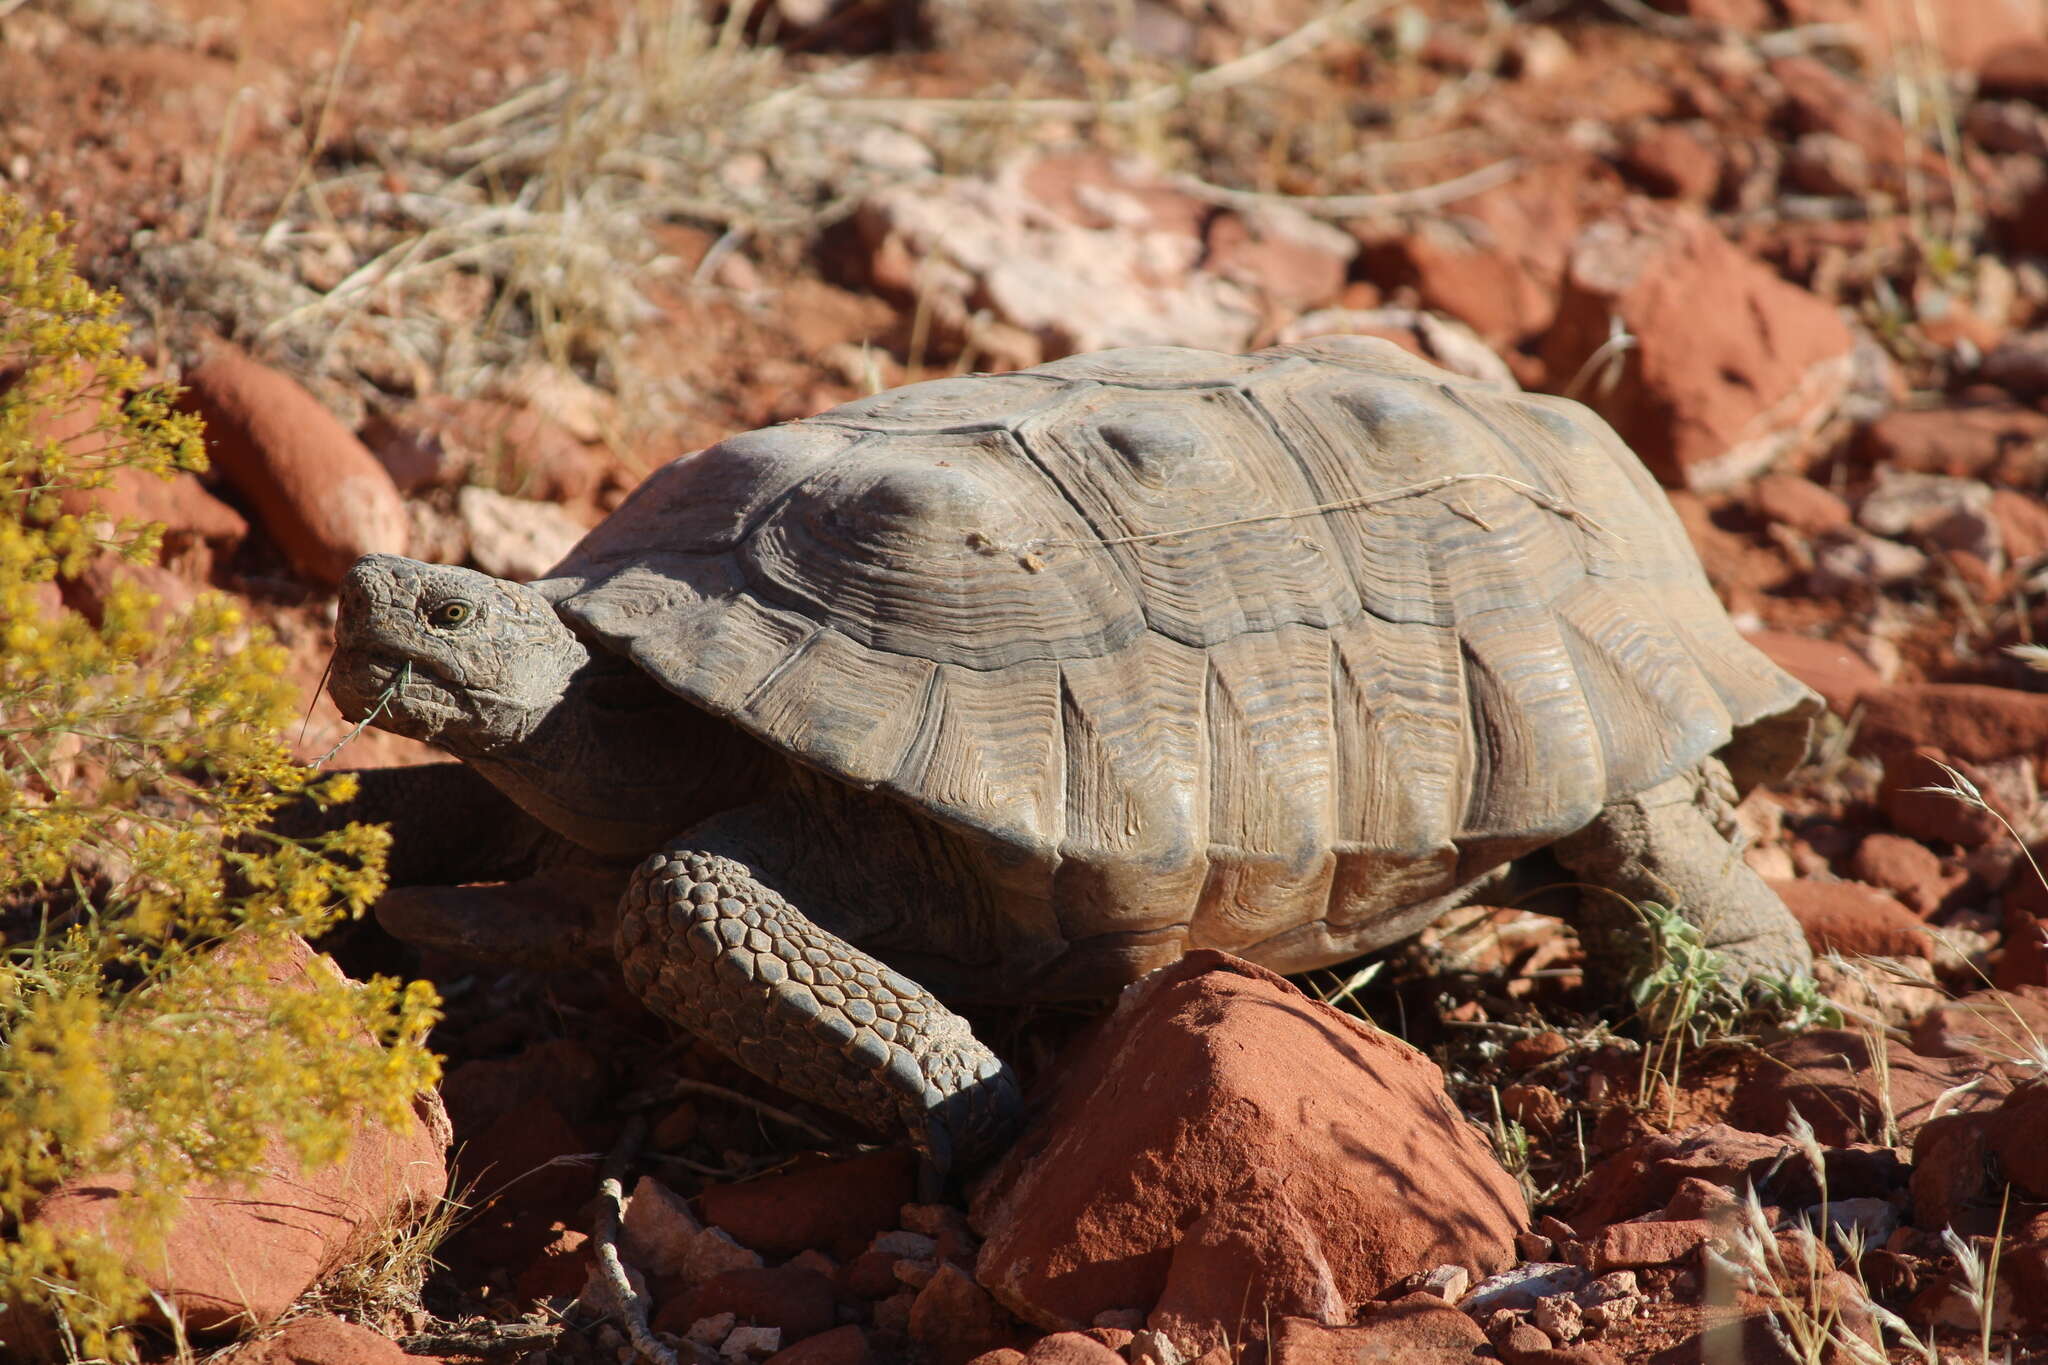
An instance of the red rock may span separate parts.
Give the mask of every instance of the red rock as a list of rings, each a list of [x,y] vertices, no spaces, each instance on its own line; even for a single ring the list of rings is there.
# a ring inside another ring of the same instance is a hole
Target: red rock
[[[514,1057],[470,1060],[450,1070],[440,1089],[459,1141],[468,1142],[502,1118],[521,1111],[538,1100],[545,1100],[561,1115],[574,1123],[589,1116],[606,1089],[606,1069],[602,1061],[585,1046],[571,1039],[549,1039],[533,1044]]]
[[[2048,36],[2048,20],[2034,0],[1932,0],[1903,12],[1886,0],[1781,0],[1784,24],[1791,26],[1817,23],[1840,24],[1859,31],[1871,59],[1885,58],[1895,47],[1931,44],[1950,70],[1975,71],[1993,54],[2012,45]]]
[[[1889,895],[1858,882],[1826,882],[1804,879],[1789,881],[1772,879],[1768,882],[1798,919],[1815,954],[1834,951],[1846,956],[1918,957],[1932,959],[1934,942],[1919,918]]]
[[[2048,330],[2036,330],[2009,336],[1983,357],[1978,371],[1983,381],[2000,386],[2014,396],[2036,400],[2048,392]],[[2048,226],[2041,223],[2040,210],[2048,204],[2048,177],[2030,189],[2020,207],[2018,230],[2013,235],[2021,250],[2036,251],[2048,242]]]
[[[1067,1059],[1049,1110],[991,1173],[974,1201],[971,1218],[984,1237],[978,1276],[1012,1312],[1050,1330],[1075,1330],[1111,1309],[1151,1309],[1171,1283],[1189,1304],[1200,1264],[1232,1264],[1249,1238],[1284,1233],[1292,1264],[1271,1266],[1276,1281],[1235,1285],[1228,1328],[1244,1313],[1262,1325],[1267,1298],[1296,1296],[1307,1265],[1343,1305],[1367,1301],[1404,1275],[1452,1263],[1484,1275],[1506,1263],[1527,1220],[1520,1191],[1443,1094],[1440,1072],[1411,1047],[1306,998],[1275,974],[1216,952],[1197,952],[1127,988],[1109,1024]],[[1186,1275],[1177,1264],[1181,1246],[1199,1226]],[[1432,1192],[1426,1215],[1403,1192],[1416,1188]]]
[[[429,487],[455,487],[478,479],[491,488],[542,501],[588,506],[608,477],[613,463],[601,447],[580,440],[559,422],[535,407],[503,401],[429,395],[398,412],[375,415],[364,427],[361,438],[405,494]]]
[[[1165,1334],[1187,1355],[1263,1335],[1263,1323],[1281,1315],[1334,1324],[1350,1320],[1352,1304],[1337,1283],[1310,1220],[1275,1184],[1254,1179],[1210,1208],[1182,1233],[1156,1306],[1147,1319],[1148,1328]]]
[[[1990,1232],[1995,1226],[1996,1202],[2004,1187],[1993,1182],[1991,1153],[1983,1113],[1946,1114],[1924,1125],[1912,1140],[1914,1163],[1910,1182],[1912,1215],[1915,1226],[1930,1232],[1950,1227],[1965,1235]]]
[[[1474,241],[1470,233],[1441,222],[1425,221],[1388,251],[1372,253],[1376,273],[1383,280],[1409,283],[1427,306],[1469,325],[1487,344],[1499,349],[1528,334],[1555,313],[1555,292],[1545,290],[1522,269],[1520,262],[1489,241]]]
[[[1522,1317],[1505,1314],[1507,1321],[1494,1331],[1491,1338],[1496,1351],[1508,1365],[1523,1365],[1523,1362],[1542,1359],[1553,1349],[1551,1340],[1544,1332]]]
[[[2048,1039],[2048,985],[2034,985],[1995,990],[1981,990],[1938,1006],[1914,1025],[1911,1042],[1916,1051],[1931,1057],[1962,1057],[1999,1061],[2023,1057],[2032,1039]]]
[[[2004,927],[2004,945],[1993,978],[1993,984],[2002,989],[2011,990],[2026,986],[2048,986],[2048,921],[2027,912],[2008,907]]]
[[[1946,769],[1952,769],[1977,786],[1988,802],[1991,798],[1969,764],[1936,747],[1921,746],[1908,751],[1885,752],[1880,800],[1888,819],[1898,831],[1921,839],[1946,841],[1974,848],[2006,837],[2004,827],[1994,812],[1945,792],[1955,780]]]
[[[403,1226],[433,1207],[448,1191],[443,1157],[451,1134],[437,1094],[429,1090],[415,1099],[412,1116],[395,1131],[366,1118],[356,1125],[336,1163],[310,1168],[295,1159],[280,1138],[270,1140],[261,1170],[246,1183],[197,1187],[169,1214],[160,1252],[134,1256],[129,1268],[180,1311],[187,1331],[208,1334],[270,1323],[321,1277],[374,1247],[395,1227]],[[91,1229],[124,1244],[119,1230],[132,1180],[122,1177],[86,1176],[67,1181],[38,1202],[31,1221],[63,1239]],[[268,980],[285,988],[340,974],[332,962],[296,938],[267,964]]]
[[[1280,310],[1298,313],[1332,302],[1344,289],[1348,265],[1358,249],[1357,241],[1340,230],[1290,210],[1219,214],[1207,227],[1204,269],[1258,291]]]
[[[883,1298],[899,1291],[902,1286],[895,1276],[894,1268],[900,1256],[884,1251],[869,1250],[854,1257],[845,1264],[838,1277],[838,1283],[848,1294],[871,1300]]]
[[[1671,1264],[1692,1256],[1713,1234],[1712,1225],[1705,1219],[1609,1223],[1591,1242],[1592,1268],[1596,1273]]]
[[[1739,250],[1699,214],[1635,201],[1581,235],[1573,251],[1556,323],[1542,341],[1541,353],[1553,386],[1566,385],[1610,338],[1610,320],[1618,320],[1637,340],[1619,361],[1619,378],[1612,388],[1592,390],[1591,401],[1666,485],[1705,489],[1728,486],[1752,475],[1804,440],[1832,415],[1849,386],[1852,337],[1831,304],[1787,282]],[[1713,310],[1699,307],[1705,297],[1719,301]]]
[[[963,1270],[944,1262],[933,1277],[916,1295],[909,1312],[908,1333],[921,1359],[936,1365],[959,1365],[1000,1346],[1015,1344],[1016,1328],[994,1299]]]
[[[1969,874],[1961,869],[1949,870],[1938,856],[1920,842],[1893,834],[1875,833],[1864,837],[1851,861],[1851,870],[1858,879],[1889,890],[1916,914],[1924,918],[1942,907],[1946,900],[1969,880]]]
[[[2014,98],[2030,100],[2038,104],[2048,104],[2048,42],[2036,41],[2013,43],[1989,54],[1978,71],[1978,97],[1983,98]]]
[[[389,1338],[369,1328],[327,1314],[296,1317],[272,1335],[242,1344],[219,1359],[219,1365],[415,1365],[435,1358],[408,1354]]]
[[[1513,1039],[1506,1046],[1503,1059],[1510,1068],[1517,1070],[1528,1070],[1562,1056],[1571,1050],[1571,1041],[1554,1029],[1545,1030]]]
[[[1503,1087],[1500,1093],[1503,1113],[1538,1137],[1547,1137],[1562,1124],[1570,1111],[1568,1105],[1554,1090],[1545,1085],[1518,1083]]]
[[[168,560],[189,549],[204,544],[217,556],[229,555],[248,533],[248,524],[239,512],[212,494],[194,474],[179,472],[167,478],[131,467],[111,470],[109,486],[91,490],[69,489],[59,498],[62,509],[80,517],[94,511],[109,521],[133,520],[163,525],[165,556]]]
[[[1825,131],[1811,131],[1802,134],[1795,140],[1785,161],[1784,175],[1792,185],[1805,193],[1824,196],[1853,197],[1871,193],[1880,177],[1863,145],[1855,140]]]
[[[585,1163],[556,1160],[590,1152],[592,1146],[584,1134],[545,1099],[531,1099],[520,1107],[500,1115],[482,1130],[463,1134],[458,1161],[464,1178],[494,1192],[516,1187],[519,1203],[530,1208],[543,1204],[557,1206],[557,1216],[573,1221],[575,1211],[592,1197],[593,1187]]]
[[[622,1253],[637,1269],[687,1290],[730,1271],[760,1270],[760,1254],[736,1243],[722,1228],[706,1228],[691,1210],[687,1202],[654,1177],[642,1175],[628,1200],[623,1221]]]
[[[2048,1200],[2048,1130],[2048,1083],[2036,1078],[2015,1088],[1998,1107],[1981,1115],[1990,1151],[1996,1156],[2004,1174],[2016,1189],[2038,1200]]]
[[[1047,1335],[1032,1345],[1025,1357],[1034,1365],[1122,1365],[1123,1357],[1106,1345],[1081,1332],[1064,1332]]]
[[[1751,495],[1759,513],[1766,519],[1810,537],[1850,524],[1852,517],[1848,504],[1838,495],[1805,478],[1784,474],[1767,474],[1755,481]]]
[[[1410,1298],[1384,1307],[1360,1326],[1333,1326],[1297,1317],[1282,1318],[1274,1334],[1273,1365],[1394,1365],[1399,1362],[1439,1365],[1484,1360],[1485,1335],[1470,1317],[1438,1301]]]
[[[787,1347],[768,1358],[766,1365],[872,1365],[874,1354],[865,1332],[857,1324],[848,1324],[810,1337],[799,1343]],[[1018,1365],[1022,1358],[1020,1353],[1014,1353],[1018,1358],[1003,1365]]]
[[[1039,355],[1015,357],[1032,360],[1113,346],[1168,343],[1224,350],[1242,350],[1262,323],[1256,301],[1242,285],[1203,268],[1202,230],[1213,210],[1169,184],[1145,164],[1095,153],[1023,156],[989,177],[941,176],[879,190],[855,214],[851,225],[868,259],[867,284],[883,293],[918,301],[934,335],[956,340],[990,330],[976,315],[1012,332]]]
[[[2034,498],[2008,489],[1995,489],[1989,508],[2007,559],[2017,565],[2025,565],[2048,553],[2048,509]]]
[[[729,1232],[736,1241],[768,1256],[787,1257],[811,1247],[819,1247],[844,1260],[860,1255],[876,1234],[896,1227],[901,1206],[915,1194],[915,1162],[908,1150],[899,1148],[799,1168],[739,1184],[708,1186],[698,1201],[705,1221]]]
[[[1553,324],[1568,256],[1583,220],[1583,204],[1597,186],[1613,177],[1590,159],[1566,158],[1524,173],[1511,182],[1460,201],[1457,208],[1458,229],[1443,221],[1428,221],[1390,237],[1378,220],[1353,228],[1367,239],[1365,263],[1373,281],[1414,287],[1422,307],[1443,312],[1471,327],[1487,344],[1499,349],[1540,334]]]
[[[999,1347],[974,1357],[967,1365],[1022,1365],[1027,1358],[1024,1352],[1014,1347]]]
[[[1741,1085],[1730,1108],[1730,1120],[1761,1133],[1781,1133],[1793,1111],[1803,1115],[1824,1145],[1838,1147],[1860,1142],[1887,1143],[1886,1107],[1899,1136],[1910,1139],[1935,1113],[1967,1112],[1997,1104],[2011,1084],[1984,1064],[1967,1058],[1929,1058],[1886,1041],[1886,1074],[1878,1077],[1872,1066],[1869,1038],[1848,1029],[1819,1029],[1769,1045]],[[1975,1089],[1950,1093],[1974,1079]]]
[[[106,610],[117,589],[138,589],[155,600],[147,619],[151,630],[169,630],[176,617],[185,611],[197,597],[204,584],[183,572],[153,564],[131,564],[111,554],[103,554],[87,562],[78,575],[60,582],[60,601],[96,626],[104,622]],[[193,567],[188,562],[180,568]]]
[[[1708,1219],[1734,1209],[1740,1201],[1736,1193],[1725,1186],[1697,1177],[1684,1178],[1664,1208],[1666,1218],[1673,1220],[1689,1220]]]
[[[1655,124],[1632,139],[1623,151],[1622,164],[1627,174],[1655,195],[1703,204],[1713,199],[1722,175],[1721,156],[1707,133],[1687,125]]]
[[[2010,1275],[2017,1292],[2008,1298],[2014,1303],[2027,1330],[2038,1332],[2048,1325],[2048,1213],[2037,1213],[2023,1220],[2016,1217],[2007,1230],[2007,1240],[2001,1255],[2001,1265]]]
[[[519,1275],[515,1284],[520,1295],[531,1300],[577,1295],[586,1283],[595,1264],[595,1257],[587,1233],[567,1227],[558,1221],[551,1226],[554,1236]]]
[[[1783,117],[1803,138],[1821,134],[1851,149],[1862,171],[1848,183],[1809,182],[1810,192],[1826,194],[1861,194],[1873,188],[1894,192],[1903,189],[1909,166],[1922,173],[1931,192],[1942,193],[1947,170],[1936,153],[1916,139],[1909,138],[1900,120],[1860,85],[1811,56],[1789,56],[1769,62],[1768,69],[1784,93]]]
[[[1744,637],[1779,666],[1821,695],[1832,711],[1847,717],[1866,692],[1885,687],[1884,678],[1860,655],[1842,644],[1778,631],[1749,632]]]
[[[1726,1124],[1712,1124],[1641,1138],[1593,1168],[1591,1177],[1572,1199],[1571,1226],[1589,1232],[1611,1223],[1665,1208],[1685,1180],[1693,1178],[1732,1188],[1751,1183],[1764,1198],[1799,1205],[1816,1192],[1810,1174],[1785,1159],[1792,1146],[1785,1138],[1744,1131]]]
[[[402,500],[384,468],[324,406],[294,380],[224,346],[184,377],[187,389],[180,403],[204,418],[208,453],[216,469],[242,493],[295,569],[320,586],[334,586],[356,558],[369,553],[405,553],[410,526]]]
[[[544,1102],[506,1118],[457,1150],[460,1176],[487,1191],[505,1196],[490,1199],[462,1223],[436,1254],[464,1273],[531,1264],[555,1242],[563,1225],[582,1220],[581,1211],[592,1195],[587,1156],[600,1148]],[[557,1163],[555,1157],[577,1158]]]
[[[662,1330],[682,1332],[694,1321],[729,1311],[742,1323],[780,1328],[783,1342],[790,1345],[826,1331],[834,1325],[835,1303],[832,1281],[815,1270],[787,1266],[728,1270],[701,1283],[681,1297],[663,1305],[656,1326]]]

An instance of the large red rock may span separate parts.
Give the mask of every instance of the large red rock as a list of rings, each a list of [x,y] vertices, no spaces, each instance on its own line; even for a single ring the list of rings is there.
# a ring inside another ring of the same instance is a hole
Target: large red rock
[[[1574,246],[1556,322],[1543,339],[1541,351],[1552,388],[1565,388],[1621,326],[1636,340],[1616,358],[1617,380],[1610,386],[1594,381],[1582,393],[1667,485],[1704,489],[1722,488],[1755,474],[1807,438],[1834,413],[1850,384],[1853,339],[1833,307],[1742,253],[1699,213],[1635,201],[1586,230]]]
[[[244,497],[296,570],[318,585],[334,586],[358,556],[371,553],[405,553],[410,526],[402,499],[383,465],[316,399],[296,381],[224,345],[184,377],[187,390],[180,402],[205,420],[207,451],[216,468]]]
[[[415,1099],[412,1113],[396,1131],[367,1118],[358,1122],[337,1162],[313,1168],[296,1159],[280,1137],[272,1140],[261,1170],[246,1183],[200,1186],[187,1194],[167,1220],[160,1252],[132,1255],[129,1268],[179,1311],[188,1332],[210,1334],[270,1323],[325,1275],[373,1248],[381,1238],[431,1209],[448,1190],[444,1155],[451,1133],[437,1093],[428,1090]],[[132,1179],[87,1175],[63,1184],[37,1204],[32,1219],[63,1237],[97,1232],[124,1246],[121,1226]],[[309,989],[316,977],[339,975],[332,961],[296,939],[270,963],[266,974],[274,985],[289,989],[297,982]]]
[[[2016,485],[2031,485],[2048,461],[2048,414],[2017,404],[1989,404],[1978,406],[1892,411],[1867,425],[1858,436],[1858,453],[1873,465],[1896,470],[1985,479]]]
[[[2007,990],[1981,990],[1941,1005],[1922,1018],[1912,1029],[1912,1045],[1917,1052],[1934,1057],[1967,1057],[1990,1060],[2023,1075],[2024,1069],[2010,1065],[2026,1057],[2035,1039],[2048,1039],[2048,986],[2030,985]]]
[[[985,1238],[977,1275],[1012,1312],[1050,1331],[1085,1327],[1106,1311],[1159,1311],[1188,1345],[1213,1344],[1240,1330],[1263,1337],[1266,1322],[1291,1314],[1338,1324],[1401,1277],[1452,1262],[1483,1276],[1509,1263],[1527,1218],[1521,1192],[1445,1095],[1439,1070],[1406,1044],[1305,997],[1280,976],[1217,952],[1199,952],[1128,987],[1110,1021],[1066,1062],[1048,1111],[993,1171],[973,1204],[972,1219]]]
[[[1924,918],[1935,913],[1970,880],[1967,870],[1951,867],[1921,842],[1893,834],[1875,833],[1863,838],[1851,860],[1851,870],[1859,880],[1889,891],[1916,914]]]
[[[1207,268],[1203,230],[1211,208],[1172,185],[1142,161],[1089,152],[1019,157],[989,177],[945,176],[883,189],[864,204],[849,224],[864,256],[864,284],[918,307],[936,344],[972,346],[975,354],[1007,368],[1082,351],[1125,345],[1172,344],[1223,350],[1243,350],[1264,322],[1256,290]],[[1218,263],[1271,265],[1232,249]],[[1292,233],[1290,248],[1313,250],[1315,233]]]
[[[1382,1307],[1361,1325],[1330,1326],[1311,1319],[1293,1317],[1282,1319],[1274,1336],[1272,1359],[1275,1365],[1459,1365],[1487,1360],[1485,1334],[1471,1318],[1438,1300],[1417,1296]]]
[[[2011,44],[1989,55],[1979,70],[1978,94],[1981,98],[2030,100],[2038,104],[2048,104],[2048,43],[2037,40]]]
[[[421,1365],[436,1358],[409,1354],[391,1340],[367,1327],[331,1315],[317,1314],[292,1319],[275,1333],[243,1344],[219,1359],[219,1365]]]
[[[1864,179],[1862,184],[1811,185],[1817,193],[1854,193],[1877,189],[1892,193],[1902,193],[1908,173],[1918,173],[1927,192],[1945,194],[1945,165],[1934,150],[1908,135],[1902,123],[1863,86],[1809,55],[1781,57],[1767,67],[1782,89],[1785,106],[1780,116],[1806,139],[1826,139],[1852,151]]]
[[[1390,236],[1382,220],[1370,220],[1356,228],[1368,241],[1365,263],[1375,283],[1413,287],[1422,305],[1466,323],[1489,345],[1500,349],[1544,333],[1554,321],[1568,258],[1585,216],[1584,200],[1612,181],[1612,174],[1593,159],[1567,159],[1528,171],[1504,184],[1459,201],[1454,215],[1425,215],[1422,222]]]
[[[1845,956],[1918,957],[1931,960],[1934,942],[1919,918],[1892,897],[1870,886],[1850,881],[1826,882],[1810,879],[1770,879],[1769,884],[1798,920],[1814,953],[1836,952]]]
[[[1985,685],[1920,683],[1897,685],[1866,694],[1864,720],[1858,733],[1860,749],[1877,754],[1922,745],[1935,747],[1971,763],[1991,762],[2021,755],[2048,756],[2048,694]]]
[[[173,558],[188,549],[203,545],[217,555],[229,555],[246,535],[249,527],[241,514],[217,497],[192,473],[178,472],[166,477],[129,466],[110,471],[110,483],[102,489],[69,489],[59,498],[64,511],[81,516],[95,513],[110,521],[135,520],[163,526],[165,558]]]
[[[1820,694],[1831,710],[1842,716],[1849,715],[1866,692],[1884,687],[1883,677],[1860,655],[1840,643],[1777,631],[1760,631],[1747,634],[1745,638],[1783,669]]]
[[[1622,165],[1631,177],[1655,195],[1703,204],[1714,198],[1723,174],[1722,153],[1708,128],[1659,122],[1637,132],[1622,151]]]
[[[1890,0],[1779,0],[1785,26],[1824,24],[1845,26],[1873,59],[1884,60],[1899,46],[1932,45],[1947,67],[1960,71],[1976,71],[1997,52],[2015,44],[2048,36],[2048,16],[2036,0],[1925,0],[1905,6]]]
[[[697,1320],[730,1311],[741,1323],[780,1328],[782,1342],[791,1345],[829,1330],[834,1324],[834,1295],[832,1282],[818,1270],[792,1265],[771,1268],[748,1268],[727,1270],[664,1304],[654,1324],[658,1330],[684,1331]]]
[[[1803,1204],[1814,1192],[1813,1182],[1800,1163],[1786,1161],[1792,1147],[1785,1138],[1742,1130],[1722,1123],[1643,1137],[1597,1165],[1570,1202],[1570,1226],[1586,1236],[1609,1224],[1664,1209],[1687,1180],[1699,1180],[1735,1190],[1749,1183],[1768,1199]],[[1787,1180],[1804,1183],[1786,1189]]]
[[[1892,825],[1902,833],[1917,838],[1974,847],[1995,842],[2006,836],[2000,815],[1996,798],[1978,779],[1980,775],[1971,764],[1937,747],[1919,746],[1909,750],[1885,750],[1879,801]],[[1990,808],[1954,794],[1957,776],[1977,787]]]
[[[915,1195],[915,1158],[899,1147],[839,1161],[819,1163],[737,1184],[710,1185],[698,1200],[706,1222],[726,1230],[738,1243],[768,1256],[789,1257],[814,1246],[846,1260],[862,1252],[877,1233],[897,1228],[901,1207]]]
[[[2011,1212],[2048,1198],[2048,1145],[2041,1140],[2048,1131],[2048,1084],[2035,1077],[2015,1088],[1996,1105],[1947,1114],[1925,1125],[1914,1140],[1913,1215],[1916,1226],[1931,1230],[1952,1226],[1967,1234],[1990,1235],[2008,1211],[2000,1207],[2011,1200]]]
[[[2010,1081],[1987,1064],[1970,1058],[1928,1058],[1889,1041],[1884,1044],[1884,1073],[1874,1067],[1869,1037],[1849,1029],[1820,1029],[1795,1036],[1766,1047],[1738,1091],[1730,1110],[1730,1121],[1761,1133],[1781,1133],[1793,1112],[1803,1115],[1823,1144],[1838,1147],[1860,1142],[1887,1144],[1895,1138],[1908,1139],[1939,1113],[1965,1112],[1993,1105],[2010,1089]]]

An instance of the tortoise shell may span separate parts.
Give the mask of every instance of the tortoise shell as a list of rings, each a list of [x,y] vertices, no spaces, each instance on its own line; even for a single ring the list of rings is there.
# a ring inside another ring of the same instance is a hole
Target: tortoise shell
[[[726,441],[660,469],[540,585],[572,626],[626,654],[676,694],[840,783],[884,793],[961,836],[1024,916],[1052,916],[1041,937],[1181,935],[1177,947],[1221,946],[1288,969],[1336,959],[1416,926],[1372,926],[1589,822],[1604,804],[1670,778],[1722,749],[1743,781],[1783,772],[1801,755],[1814,697],[1740,638],[1725,615],[1662,491],[1609,427],[1581,405],[1453,377],[1382,341],[1342,336],[1237,357],[1168,347],[1104,351],[1013,373],[924,382]]]

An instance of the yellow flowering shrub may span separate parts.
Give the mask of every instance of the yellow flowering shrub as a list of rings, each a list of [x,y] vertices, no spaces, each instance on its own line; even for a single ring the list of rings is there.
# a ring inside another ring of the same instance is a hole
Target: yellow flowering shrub
[[[368,906],[384,887],[385,830],[355,824],[308,840],[283,839],[263,827],[285,799],[345,800],[351,781],[295,765],[284,738],[296,701],[282,648],[217,594],[172,615],[132,582],[107,589],[97,622],[63,607],[55,587],[106,555],[146,564],[157,554],[162,528],[66,513],[66,490],[100,488],[122,466],[170,477],[205,467],[199,428],[126,352],[118,298],[77,278],[58,218],[39,219],[0,194],[0,999],[0,1356],[20,1347],[27,1322],[74,1358],[132,1359],[147,1294],[106,1245],[54,1238],[31,1219],[35,1201],[68,1175],[120,1173],[134,1177],[132,1241],[146,1246],[183,1189],[252,1172],[275,1136],[311,1164],[338,1157],[359,1115],[403,1123],[416,1093],[437,1080],[437,1062],[423,1045],[439,1004],[426,984],[309,973],[289,991],[267,986],[265,968],[292,934],[312,936]]]

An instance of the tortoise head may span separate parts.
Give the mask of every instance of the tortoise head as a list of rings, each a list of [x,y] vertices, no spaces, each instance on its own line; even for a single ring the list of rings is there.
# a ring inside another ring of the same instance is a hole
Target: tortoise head
[[[336,630],[337,647],[329,693],[351,722],[373,717],[379,727],[431,743],[464,757],[501,751],[521,744],[564,699],[576,672],[589,662],[589,651],[561,621],[546,598],[529,587],[458,567],[428,564],[392,555],[369,555],[355,562],[341,583]]]

